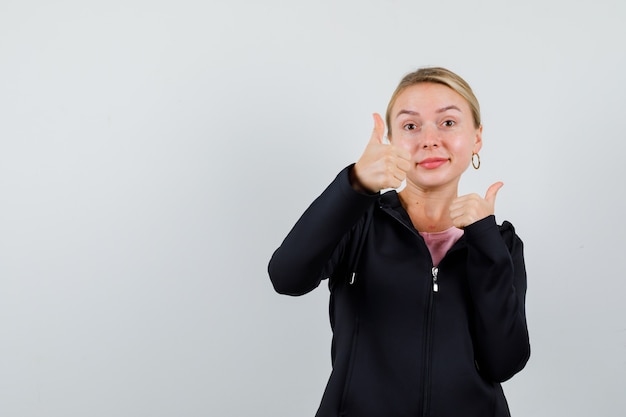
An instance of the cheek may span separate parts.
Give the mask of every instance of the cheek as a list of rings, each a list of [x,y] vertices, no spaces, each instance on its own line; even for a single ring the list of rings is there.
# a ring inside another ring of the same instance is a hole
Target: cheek
[[[457,152],[465,154],[471,155],[474,147],[474,140],[466,135],[462,135],[450,138],[449,145],[454,148]]]

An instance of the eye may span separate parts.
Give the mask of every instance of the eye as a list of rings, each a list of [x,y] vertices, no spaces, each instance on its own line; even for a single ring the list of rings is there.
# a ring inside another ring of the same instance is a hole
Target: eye
[[[408,123],[404,125],[404,129],[407,130],[412,131],[410,130],[415,130],[419,127],[416,124],[412,123]]]
[[[451,120],[447,120],[443,122],[443,126],[448,127],[453,127],[456,123],[455,121]]]

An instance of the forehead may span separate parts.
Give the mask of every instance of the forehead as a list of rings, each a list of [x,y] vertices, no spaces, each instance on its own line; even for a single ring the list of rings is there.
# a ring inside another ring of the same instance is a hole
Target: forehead
[[[429,111],[435,111],[450,106],[456,106],[464,113],[470,113],[469,103],[459,94],[448,86],[441,84],[428,82],[424,82],[407,87],[399,93],[392,108],[392,113],[394,115],[403,110],[411,110],[421,113]]]

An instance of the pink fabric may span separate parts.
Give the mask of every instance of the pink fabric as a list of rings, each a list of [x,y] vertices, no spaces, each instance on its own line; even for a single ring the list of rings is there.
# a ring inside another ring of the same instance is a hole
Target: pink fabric
[[[419,232],[424,239],[427,246],[431,254],[434,266],[437,266],[447,252],[458,240],[463,234],[463,230],[455,227],[452,227],[448,229],[440,232]]]

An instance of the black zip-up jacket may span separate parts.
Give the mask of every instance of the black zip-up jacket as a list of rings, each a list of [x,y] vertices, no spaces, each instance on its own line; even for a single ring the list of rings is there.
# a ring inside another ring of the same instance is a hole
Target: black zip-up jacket
[[[323,193],[308,208],[273,255],[268,267],[271,280],[277,292],[291,295],[302,295],[316,288],[323,279],[329,278],[330,297],[330,320],[333,331],[332,354],[333,368],[316,417],[349,417],[501,417],[510,415],[500,383],[510,378],[524,367],[531,353],[525,315],[526,276],[522,243],[509,222],[497,225],[492,215],[466,227],[463,234],[435,269],[425,242],[413,226],[395,191],[370,196],[355,191],[349,183],[349,167],[342,171]]]

